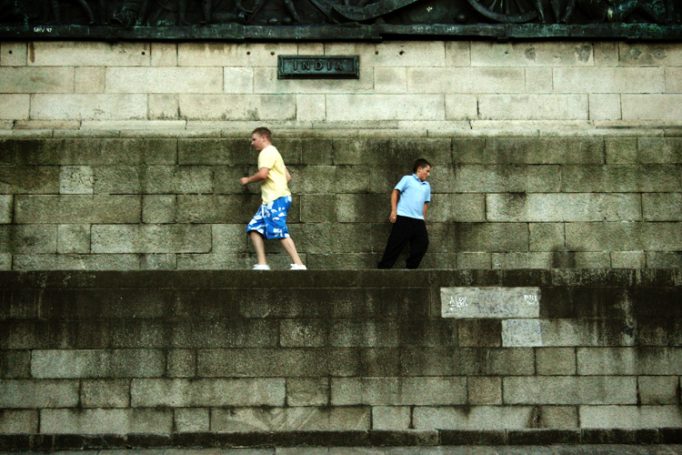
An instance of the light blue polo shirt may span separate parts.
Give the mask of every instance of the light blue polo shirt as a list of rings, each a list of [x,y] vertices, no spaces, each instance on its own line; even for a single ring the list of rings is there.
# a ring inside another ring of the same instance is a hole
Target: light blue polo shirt
[[[421,181],[415,173],[411,175],[405,175],[396,185],[394,189],[400,191],[400,196],[397,207],[397,215],[417,219],[424,220],[423,211],[424,203],[430,203],[431,190],[430,185],[427,181]]]

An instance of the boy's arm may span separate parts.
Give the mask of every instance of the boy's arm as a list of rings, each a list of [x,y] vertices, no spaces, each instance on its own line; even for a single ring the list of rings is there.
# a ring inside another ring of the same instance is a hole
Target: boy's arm
[[[269,168],[264,167],[259,169],[256,173],[251,176],[245,177],[240,178],[240,183],[243,185],[264,180],[266,180],[269,174]]]
[[[424,203],[423,212],[423,216],[425,221],[426,219],[428,209],[429,203]]]
[[[389,221],[394,224],[397,220],[397,205],[400,195],[400,191],[396,189],[393,189],[391,195],[391,211],[389,217]]]
[[[292,179],[292,177],[288,170],[289,169],[285,167],[286,178],[287,182],[290,182]]]

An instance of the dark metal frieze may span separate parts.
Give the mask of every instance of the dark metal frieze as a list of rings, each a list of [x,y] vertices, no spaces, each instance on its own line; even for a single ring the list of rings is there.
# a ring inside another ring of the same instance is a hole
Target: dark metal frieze
[[[456,37],[474,37],[508,39],[538,39],[569,38],[682,40],[682,0],[108,0],[0,0],[0,39],[197,40],[378,40],[395,38]]]
[[[359,56],[341,56],[289,55],[280,55],[278,58],[278,79],[359,79]]]

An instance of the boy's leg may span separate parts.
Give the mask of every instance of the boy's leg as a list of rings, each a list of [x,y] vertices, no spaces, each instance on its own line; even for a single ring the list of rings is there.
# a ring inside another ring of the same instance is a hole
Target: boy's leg
[[[265,248],[264,243],[263,237],[258,232],[254,231],[250,231],[249,236],[253,244],[257,257],[257,264],[266,264]]]
[[[406,267],[409,269],[415,269],[419,267],[421,261],[427,250],[429,242],[425,222],[420,220],[415,220],[412,231],[412,235],[410,241],[410,252],[406,262]]]
[[[389,269],[393,266],[409,238],[410,231],[405,218],[399,216],[393,226],[386,245],[382,258],[378,264],[378,268],[383,269]]]
[[[303,264],[298,254],[294,241],[290,237],[281,239],[281,243],[285,250],[291,258],[294,264],[303,265]]]

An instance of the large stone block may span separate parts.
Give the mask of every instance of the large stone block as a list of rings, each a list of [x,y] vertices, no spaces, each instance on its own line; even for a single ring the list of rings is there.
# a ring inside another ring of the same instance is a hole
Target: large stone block
[[[305,253],[320,254],[327,254],[331,251],[339,253],[351,253],[372,252],[372,240],[369,235],[365,225],[358,223],[330,224],[325,223],[318,224],[309,224],[305,225],[301,236],[296,237],[298,250]]]
[[[525,74],[523,68],[455,68],[419,67],[417,68],[409,68],[407,72],[407,91],[414,93],[510,93],[520,93],[525,92]]]
[[[320,94],[296,94],[296,120],[300,122],[318,121],[322,121],[326,120],[326,100],[324,95]]]
[[[335,80],[323,79],[311,79],[304,80],[298,79],[278,79],[277,68],[273,67],[256,67],[253,71],[253,93],[268,94],[282,93],[303,94],[324,94],[325,98],[328,94],[339,93],[347,93],[368,92],[372,90],[373,74],[371,67],[363,65],[360,68],[360,74],[358,79]]]
[[[648,268],[678,268],[682,267],[682,252],[646,252],[646,262]]]
[[[400,67],[423,66],[425,61],[431,66],[443,66],[445,57],[444,41],[387,41],[380,43],[359,43],[333,42],[325,43],[325,55],[359,55],[363,64],[374,67]]]
[[[145,349],[121,349],[117,350],[34,350],[30,369],[34,378],[112,378],[161,376],[164,371],[164,357],[162,351]]]
[[[30,351],[8,350],[3,350],[0,354],[0,378],[26,378],[30,377]]]
[[[211,168],[203,166],[105,166],[95,168],[95,192],[110,194],[140,194],[209,193],[213,192],[212,173]]]
[[[671,121],[676,122],[682,115],[682,94],[623,94],[621,98],[623,120]]]
[[[100,67],[75,67],[74,82],[74,89],[75,93],[105,93],[106,68]]]
[[[286,382],[286,402],[288,406],[329,406],[330,389],[329,378],[288,378]]]
[[[679,375],[682,370],[682,349],[675,347],[640,347],[636,348],[626,347],[614,347],[610,348],[578,348],[577,353],[577,361],[578,375],[604,375],[613,374],[622,375],[626,374],[635,375]]]
[[[656,193],[642,194],[642,202],[643,216],[644,220],[653,221],[682,221],[682,193]]]
[[[177,195],[177,222],[182,223],[206,223],[215,224],[238,223],[247,224],[261,203],[261,197],[257,194],[248,194],[246,195]],[[295,204],[290,212],[288,217],[289,221],[297,219]]]
[[[192,164],[211,165],[225,165],[229,166],[246,165],[255,167],[257,159],[257,155],[250,149],[247,137],[243,139],[210,139],[206,138],[190,139],[183,139],[178,141],[178,162],[182,165]],[[239,169],[244,172],[243,177],[251,168],[246,166]]]
[[[638,137],[611,137],[605,139],[606,163],[610,165],[615,164],[628,164],[637,163],[638,147]]]
[[[181,379],[133,379],[131,385],[131,407],[184,407],[245,406],[282,406],[285,401],[285,379],[264,379],[199,379],[195,380]]]
[[[467,382],[468,398],[467,403],[473,405],[501,405],[502,403],[501,377],[468,377]]]
[[[457,223],[454,225],[455,233],[455,247],[457,251],[499,252],[518,251],[528,251],[528,228],[526,223]]]
[[[47,120],[124,120],[147,119],[147,96],[140,94],[72,94],[68,95],[62,94],[32,94],[30,115],[32,119]]]
[[[679,428],[682,424],[682,417],[679,412],[679,405],[668,405],[666,406],[580,406],[579,410],[580,414],[580,423],[582,428],[600,428],[604,429],[617,428],[628,430],[633,430],[665,428]]]
[[[565,243],[564,228],[564,223],[533,223],[529,225],[529,247],[531,251],[554,251],[562,249]]]
[[[128,380],[105,380],[83,380],[81,388],[81,403],[84,408],[125,408],[130,406],[130,384]]]
[[[400,431],[400,430],[404,431],[410,429],[411,419],[411,407],[405,406],[372,406],[372,429],[375,430]]]
[[[174,410],[174,418],[175,430],[180,433],[208,433],[210,430],[210,410],[207,408],[179,408]]]
[[[470,406],[448,407],[424,407],[420,406],[413,409],[413,425],[415,430],[449,429],[478,431],[512,429],[523,429],[529,427],[534,408],[530,406]]]
[[[600,404],[637,404],[636,377],[614,376],[584,377],[568,376],[546,376],[544,377],[503,377],[503,396],[505,404],[568,404],[577,405]]]
[[[682,185],[682,167],[672,165],[608,165],[606,166],[563,166],[561,171],[562,177],[561,191],[566,192],[664,192],[677,191]]]
[[[536,351],[536,369],[538,375],[576,375],[576,354],[574,348],[538,348]]]
[[[112,225],[93,225],[92,230],[92,252],[97,253],[194,253],[209,252],[211,248],[211,225],[132,225],[128,226]]]
[[[486,120],[588,120],[588,95],[572,94],[568,95],[550,94],[521,94],[517,95],[479,95],[479,118]]]
[[[507,193],[503,194],[486,194],[486,212],[488,220],[509,222],[514,221],[548,222],[567,221],[622,221],[641,220],[641,199],[639,194],[600,194],[588,193],[562,194],[548,193],[544,194]]]
[[[176,195],[144,195],[142,198],[142,222],[151,224],[156,223],[172,223],[176,221],[177,217],[177,200]]]
[[[276,321],[231,319],[225,320],[203,321],[194,321],[190,323],[178,323],[172,327],[170,343],[173,347],[192,348],[249,347],[271,347],[277,345],[278,335],[278,326]]]
[[[228,410],[216,409],[211,409],[211,431],[222,433],[284,432],[303,431],[367,431],[370,427],[370,407],[343,407],[319,408],[315,407],[261,408],[236,408]]]
[[[682,249],[682,230],[679,223],[669,222],[648,223],[626,222],[606,222],[602,223],[566,223],[566,244],[569,250],[582,251],[626,250],[631,251],[641,250],[668,251]]]
[[[642,163],[678,164],[682,163],[682,138],[678,137],[639,137],[637,143],[637,162]]]
[[[589,120],[596,121],[620,120],[622,116],[621,113],[622,111],[621,107],[620,94],[589,94]]]
[[[12,219],[13,205],[13,197],[10,195],[0,195],[0,224],[11,223]]]
[[[665,68],[665,88],[667,93],[682,93],[682,68]]]
[[[640,376],[638,379],[638,389],[641,402],[644,405],[656,405],[679,404],[678,388],[680,379],[676,376]]]
[[[27,64],[28,48],[27,43],[23,42],[4,42],[0,44],[0,66],[24,66]]]
[[[376,93],[403,93],[407,91],[407,68],[403,67],[376,67],[374,70],[374,89]]]
[[[0,225],[0,252],[5,253],[19,254],[30,253],[57,253],[57,233],[56,226],[52,225],[6,225]]]
[[[88,254],[39,254],[35,255],[13,255],[13,269],[20,271],[51,270],[88,270],[92,271],[115,270],[121,271],[138,270],[140,267],[140,260],[138,255],[128,254],[100,254],[96,255]]]
[[[150,54],[149,44],[141,42],[120,42],[116,43],[98,42],[52,41],[36,41],[30,43],[30,56],[29,65],[34,66],[122,66],[126,67],[139,66],[149,66]]]
[[[501,345],[501,321],[492,319],[474,319],[470,320],[457,320],[458,338],[458,345],[462,347],[497,347]]]
[[[443,192],[481,193],[494,192],[554,192],[559,191],[561,180],[559,166],[546,165],[538,166],[516,165],[463,165],[457,166],[445,175],[442,183],[437,172],[440,168],[435,169],[432,173],[432,183],[435,188]]]
[[[320,320],[316,320],[284,319],[280,324],[280,345],[284,347],[321,347],[327,345],[329,341],[330,325]]]
[[[467,399],[466,379],[462,377],[442,378],[420,377],[410,377],[408,378],[332,378],[331,387],[331,404],[336,406],[359,405],[449,405],[466,403]]]
[[[515,320],[509,319],[502,322],[502,332],[503,346],[600,346],[617,345],[626,346],[634,344],[635,340],[632,334],[622,321],[616,320],[574,320],[568,319],[530,320]]]
[[[517,164],[602,164],[604,159],[604,140],[600,138],[587,138],[561,137],[555,138],[501,137],[490,137],[483,139],[453,139],[453,162],[465,164],[500,164],[504,165]]]
[[[106,75],[106,93],[221,93],[223,88],[223,72],[221,68],[195,68],[173,67],[134,68],[126,67],[108,67]]]
[[[59,193],[60,170],[56,167],[48,166],[0,166],[0,192],[7,194],[32,194]]]
[[[327,96],[327,121],[388,120],[443,120],[445,116],[443,95],[434,94],[420,95],[393,95],[345,94],[341,95],[333,94]]]
[[[485,200],[483,194],[437,194],[433,193],[427,216],[427,220],[431,222],[476,222],[485,220]],[[387,219],[385,213],[382,213],[383,219]]]
[[[38,423],[39,419],[37,410],[8,410],[4,409],[0,411],[0,434],[34,434],[38,432]]]
[[[25,120],[29,118],[30,112],[30,95],[26,94],[2,94],[0,97],[0,120]]]
[[[296,116],[296,102],[295,95],[279,94],[250,95],[234,94],[181,94],[179,96],[179,104],[180,118],[196,120],[226,120],[230,121],[239,120],[261,121],[270,120],[294,120]]]
[[[640,42],[636,43],[624,42],[619,42],[619,64],[626,66],[655,66],[657,65],[673,67],[682,65],[682,52],[679,47],[671,43],[652,43]]]
[[[626,67],[615,67],[611,68],[597,67],[586,67],[576,68],[565,67],[553,69],[553,84],[554,92],[561,93],[598,93],[602,94],[613,93],[665,93],[665,82],[664,69],[659,67],[642,67],[638,68]]]
[[[593,66],[593,44],[576,42],[570,44],[545,42],[537,43],[503,43],[480,41],[472,41],[471,46],[471,66],[519,66],[523,67],[530,66]]]
[[[94,190],[94,182],[93,171],[90,166],[62,166],[60,169],[60,183],[59,194],[93,194]]]
[[[0,408],[49,408],[72,407],[77,406],[79,402],[79,386],[78,381],[38,380],[30,380],[0,380]]]
[[[509,318],[538,318],[541,297],[539,288],[499,287],[480,288],[476,287],[444,287],[440,289],[441,309],[441,317],[448,317],[474,319]]]
[[[244,44],[236,43],[201,42],[195,43],[189,42],[178,44],[178,65],[183,66],[252,67],[271,66],[276,68],[277,62],[276,54],[286,54],[293,55],[297,54],[297,43],[248,43]]]
[[[49,434],[77,434],[81,435],[94,434],[128,434],[135,433],[158,434],[171,434],[173,422],[173,410],[165,409],[57,409],[52,410],[48,409],[40,411],[41,432]]]
[[[4,67],[0,68],[0,92],[9,94],[16,93],[26,93],[30,94],[43,93],[69,93],[73,91],[73,87],[74,69],[69,67],[55,68]]]

